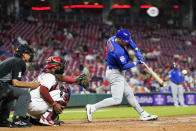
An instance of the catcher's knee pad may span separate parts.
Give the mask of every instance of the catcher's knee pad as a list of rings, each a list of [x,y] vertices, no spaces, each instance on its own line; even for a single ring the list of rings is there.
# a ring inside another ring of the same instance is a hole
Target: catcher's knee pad
[[[55,120],[58,116],[58,115],[53,109],[50,113],[49,111],[48,119],[49,118],[53,120]]]
[[[63,106],[65,106],[69,103],[70,97],[71,92],[70,94],[70,88],[69,87],[65,88],[67,87],[61,87],[60,90],[61,90],[60,95],[61,99],[62,98],[64,99],[56,102],[62,105]]]
[[[56,100],[57,104],[59,104],[65,107],[67,104],[64,100],[59,100],[61,101],[57,101]]]

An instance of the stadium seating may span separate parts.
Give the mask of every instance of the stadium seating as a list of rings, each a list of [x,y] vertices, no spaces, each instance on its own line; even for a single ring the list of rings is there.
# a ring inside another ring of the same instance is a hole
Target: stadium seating
[[[157,68],[164,61],[171,63],[173,62],[173,55],[176,54],[182,55],[186,54],[186,56],[196,56],[196,50],[195,52],[196,47],[195,45],[187,46],[185,44],[185,40],[196,41],[196,38],[190,35],[172,36],[172,34],[176,32],[176,29],[162,29],[156,30],[148,29],[147,27],[125,26],[129,31],[133,34],[135,41],[141,43],[141,49],[148,49],[154,46],[159,45],[161,46],[161,55],[157,57],[157,61],[147,61],[147,64],[153,68]],[[73,51],[79,44],[82,45],[90,43],[95,50],[102,49],[102,51],[105,44],[101,39],[103,30],[106,30],[110,37],[115,34],[116,30],[108,28],[106,25],[102,24],[89,23],[84,27],[80,27],[78,23],[69,23],[69,26],[66,28],[71,32],[75,32],[78,34],[74,38],[70,40],[66,39],[62,39],[60,43],[57,48],[61,51],[66,47],[69,50]],[[40,45],[45,45],[50,36],[48,35],[52,32],[58,30],[58,22],[48,21],[42,22],[41,25],[34,24],[23,21],[16,21],[10,30],[0,30],[0,38],[5,45],[7,50],[12,46],[12,41],[10,41],[10,35],[20,36],[29,42],[29,44],[32,44],[32,39],[37,31],[45,37],[44,39],[36,42]],[[89,63],[93,65],[93,69],[95,74],[102,74],[103,77],[106,67],[106,63],[102,66],[97,66],[97,61],[95,60],[90,61],[85,59],[85,54],[81,53],[84,55],[80,61],[72,60],[67,63],[67,69],[73,72],[77,69],[80,63],[89,64]],[[26,72],[24,80],[33,80],[37,77],[41,70],[37,71],[28,71]],[[42,66],[44,59],[52,55],[53,55],[54,51],[50,52],[45,52],[39,56],[39,58],[37,61],[38,65]],[[147,32],[150,32],[154,36],[161,39],[161,40],[157,42],[153,42],[149,39],[142,38],[142,35]],[[195,61],[184,65],[184,67],[196,67],[196,59]],[[191,91],[191,89],[188,89],[188,85],[185,91]],[[178,49],[178,46],[183,47]]]

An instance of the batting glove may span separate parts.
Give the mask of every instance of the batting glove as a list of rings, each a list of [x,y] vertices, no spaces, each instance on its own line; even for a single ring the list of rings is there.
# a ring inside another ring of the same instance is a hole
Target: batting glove
[[[136,61],[136,64],[143,64],[144,61],[145,63],[145,59],[143,58],[140,60]]]
[[[141,53],[138,49],[138,51],[136,51],[136,56],[138,60],[144,59],[143,58]]]

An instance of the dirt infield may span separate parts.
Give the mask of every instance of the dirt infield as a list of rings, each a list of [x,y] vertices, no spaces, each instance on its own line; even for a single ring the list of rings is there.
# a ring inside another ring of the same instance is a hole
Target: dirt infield
[[[160,117],[158,120],[154,121],[139,121],[139,120],[135,118],[123,119],[97,119],[95,120],[91,123],[89,123],[85,120],[66,120],[64,124],[58,127],[42,126],[34,126],[30,128],[22,128],[24,129],[18,128],[20,129],[14,128],[0,128],[0,131],[27,131],[196,131],[196,115],[190,115],[186,116],[168,117]]]

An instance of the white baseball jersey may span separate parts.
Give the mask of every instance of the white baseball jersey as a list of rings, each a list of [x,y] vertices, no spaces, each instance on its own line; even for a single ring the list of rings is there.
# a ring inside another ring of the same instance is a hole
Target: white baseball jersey
[[[38,80],[40,83],[40,85],[45,86],[48,90],[49,92],[53,90],[55,90],[56,86],[57,86],[57,82],[55,76],[53,74],[49,73],[42,73],[38,76]],[[40,89],[40,87],[39,87],[35,89],[30,91],[31,97],[31,99],[37,98],[41,98]]]

